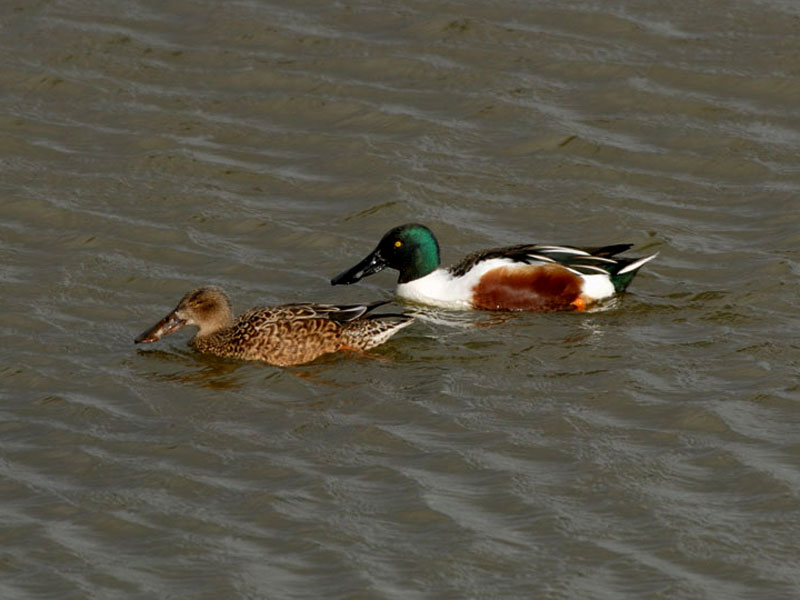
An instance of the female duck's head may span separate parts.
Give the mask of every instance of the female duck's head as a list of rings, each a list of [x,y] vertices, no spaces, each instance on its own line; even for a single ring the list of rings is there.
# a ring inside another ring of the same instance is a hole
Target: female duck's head
[[[136,338],[135,343],[154,342],[188,325],[193,325],[199,328],[197,336],[209,335],[230,325],[232,320],[232,310],[229,298],[221,288],[214,286],[204,286],[193,290],[185,295],[174,309],[156,324],[141,334]]]

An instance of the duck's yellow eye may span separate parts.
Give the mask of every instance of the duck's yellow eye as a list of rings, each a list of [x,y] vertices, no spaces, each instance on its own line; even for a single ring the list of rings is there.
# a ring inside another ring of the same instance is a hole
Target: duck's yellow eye
[[[397,248],[399,248],[403,246],[403,242],[399,240],[397,240],[396,242],[395,240],[394,246]]]

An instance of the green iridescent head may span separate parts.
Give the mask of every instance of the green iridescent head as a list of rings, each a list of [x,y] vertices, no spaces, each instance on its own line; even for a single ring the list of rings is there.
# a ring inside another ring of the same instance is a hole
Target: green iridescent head
[[[353,267],[334,277],[331,281],[332,285],[352,284],[367,276],[378,272],[388,267],[399,271],[398,283],[406,283],[421,278],[435,270],[440,264],[440,254],[437,240],[429,228],[421,224],[411,223],[396,227],[385,234],[374,251]]]

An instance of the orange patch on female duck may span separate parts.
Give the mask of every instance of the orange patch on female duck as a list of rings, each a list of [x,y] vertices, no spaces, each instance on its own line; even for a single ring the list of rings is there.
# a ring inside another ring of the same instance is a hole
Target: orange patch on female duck
[[[497,268],[487,272],[473,289],[472,302],[475,308],[489,310],[518,310],[535,311],[580,310],[580,306],[574,302],[582,297],[582,278],[565,268],[557,265],[527,266],[506,266]]]

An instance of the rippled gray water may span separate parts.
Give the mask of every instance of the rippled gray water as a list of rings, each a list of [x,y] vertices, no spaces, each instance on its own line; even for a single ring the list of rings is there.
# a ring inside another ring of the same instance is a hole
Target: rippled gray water
[[[790,0],[685,2],[385,2],[71,0],[6,3],[0,10],[0,587],[1,598],[800,598],[800,412],[797,302],[800,298],[800,67],[800,7]],[[225,286],[237,307],[294,301],[359,301],[388,297],[395,279],[387,272],[347,288],[331,288],[327,280],[369,251],[387,228],[411,220],[423,221],[438,233],[447,263],[476,248],[532,241],[594,245],[629,241],[661,256],[644,268],[618,306],[591,314],[432,314],[365,357],[334,357],[290,370],[207,358],[191,353],[183,333],[141,350],[131,340],[200,282]]]

